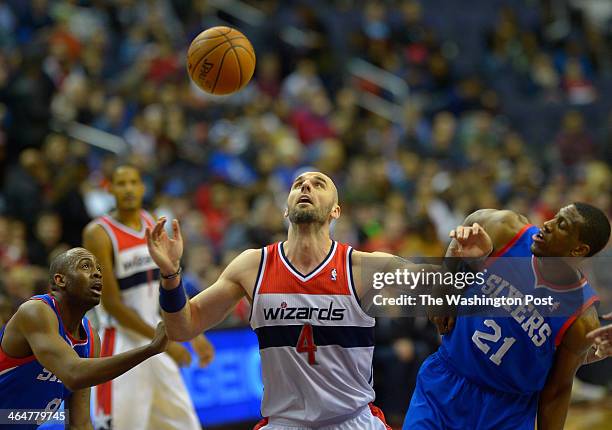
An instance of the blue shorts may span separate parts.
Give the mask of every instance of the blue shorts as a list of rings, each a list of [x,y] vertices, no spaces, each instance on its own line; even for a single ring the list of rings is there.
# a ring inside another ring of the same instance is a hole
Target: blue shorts
[[[493,390],[471,382],[456,373],[436,352],[424,362],[417,377],[417,384],[403,426],[404,430],[535,430],[538,395],[517,395]]]

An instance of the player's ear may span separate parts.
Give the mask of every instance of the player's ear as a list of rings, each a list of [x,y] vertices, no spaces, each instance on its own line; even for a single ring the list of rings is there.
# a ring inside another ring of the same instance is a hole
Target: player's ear
[[[59,273],[55,273],[53,277],[54,284],[59,287],[65,287],[66,284],[65,279],[65,275]]]
[[[283,216],[284,218],[288,218],[288,207],[286,207],[284,211]]]
[[[337,204],[335,204],[331,211],[330,215],[334,220],[339,218],[341,213],[341,209],[339,205]]]
[[[581,244],[574,248],[569,254],[573,257],[584,257],[588,255],[590,251],[590,246],[586,244]]]

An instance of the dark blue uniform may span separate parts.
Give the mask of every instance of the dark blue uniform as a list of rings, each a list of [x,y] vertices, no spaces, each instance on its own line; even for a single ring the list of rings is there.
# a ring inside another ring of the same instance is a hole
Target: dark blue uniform
[[[532,236],[540,230],[530,224],[521,230],[508,245],[497,254],[488,264],[484,284],[471,286],[464,296],[501,297],[524,297],[528,294],[537,297],[552,297],[552,303],[544,306],[531,305],[505,306],[488,313],[479,313],[486,316],[459,316],[451,333],[444,336],[439,350],[424,362],[418,374],[417,384],[404,424],[404,430],[436,429],[513,430],[534,430],[539,393],[543,388],[554,362],[555,352],[566,331],[581,313],[599,299],[585,278],[571,286],[557,286],[546,283],[542,278],[531,252]]]

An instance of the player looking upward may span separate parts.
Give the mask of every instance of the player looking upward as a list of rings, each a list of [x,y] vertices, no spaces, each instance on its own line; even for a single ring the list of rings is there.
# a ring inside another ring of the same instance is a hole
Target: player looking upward
[[[178,221],[173,220],[173,239],[165,233],[163,218],[147,236],[150,253],[161,270],[162,278],[160,300],[170,339],[188,340],[219,323],[244,296],[252,302],[251,326],[258,336],[264,388],[262,414],[265,418],[257,427],[265,430],[322,428],[340,430],[387,430],[382,412],[372,405],[375,396],[372,386],[372,361],[375,320],[361,309],[360,300],[372,285],[361,278],[365,258],[371,257],[393,257],[388,254],[356,252],[348,245],[336,242],[330,236],[330,223],[341,216],[337,190],[330,177],[318,172],[305,172],[295,179],[288,196],[285,216],[290,222],[287,240],[258,249],[246,250],[232,261],[213,285],[187,302],[180,278],[180,260],[183,248]],[[464,248],[476,248],[478,256],[486,253],[479,248],[480,241],[465,242]]]
[[[115,378],[147,359],[165,350],[167,341],[163,324],[159,324],[151,341],[145,345],[108,358],[96,358],[100,353],[100,338],[84,314],[99,303],[102,289],[102,276],[100,267],[93,255],[83,248],[73,248],[57,256],[50,266],[51,293],[33,297],[23,304],[0,331],[0,410],[42,410],[53,413],[65,401],[69,419],[67,423],[72,430],[93,429],[90,416],[90,387]],[[19,428],[30,429],[38,428],[38,424],[28,425],[15,421]]]

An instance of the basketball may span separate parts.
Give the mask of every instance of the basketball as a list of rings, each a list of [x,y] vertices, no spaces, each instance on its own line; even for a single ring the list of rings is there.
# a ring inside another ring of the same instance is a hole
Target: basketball
[[[187,59],[188,73],[195,84],[207,93],[218,95],[227,95],[238,91],[248,84],[254,72],[256,61],[255,52],[249,40],[240,32],[233,28],[222,26],[217,26],[201,32],[192,42],[188,50]]]

